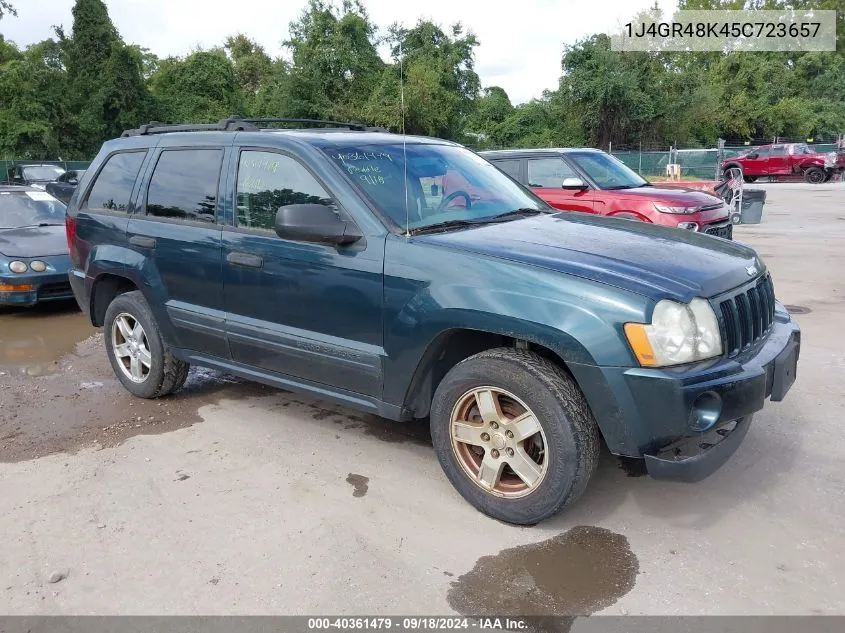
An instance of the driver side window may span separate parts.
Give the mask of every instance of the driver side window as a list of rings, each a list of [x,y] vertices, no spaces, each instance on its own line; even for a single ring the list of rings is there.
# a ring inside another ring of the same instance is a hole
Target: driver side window
[[[567,164],[560,158],[528,159],[528,182],[530,187],[541,188],[561,188],[563,181],[567,178],[579,178],[578,174]]]
[[[293,204],[322,204],[334,207],[335,203],[329,194],[307,169],[296,160],[286,155],[272,152],[252,151],[242,151],[240,155],[237,179],[236,204],[236,223],[238,227],[274,231],[276,213],[281,206]]]

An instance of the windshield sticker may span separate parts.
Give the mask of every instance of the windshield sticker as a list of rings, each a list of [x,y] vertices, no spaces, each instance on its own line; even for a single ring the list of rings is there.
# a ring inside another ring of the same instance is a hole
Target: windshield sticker
[[[267,189],[263,176],[277,173],[280,167],[280,160],[273,158],[253,158],[255,159],[242,158],[238,177],[239,181],[238,190],[242,193],[260,193]]]
[[[368,164],[358,165],[344,162],[342,166],[350,176],[359,178],[361,181],[370,185],[381,185],[385,184],[385,179],[379,166],[374,164]]]
[[[353,151],[352,152],[338,153],[332,157],[342,162],[367,161],[387,160],[392,162],[393,160],[390,154],[386,152],[377,152]]]
[[[29,191],[25,193],[32,199],[38,201],[52,201],[55,199],[51,195],[45,192],[37,191]]]
[[[362,174],[358,177],[364,182],[371,185],[385,185],[385,180],[383,176],[379,175],[366,174]]]

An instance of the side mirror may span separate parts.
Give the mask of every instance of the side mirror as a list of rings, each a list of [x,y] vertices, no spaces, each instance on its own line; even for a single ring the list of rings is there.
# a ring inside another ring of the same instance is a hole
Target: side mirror
[[[588,188],[587,184],[580,178],[574,177],[569,177],[564,179],[562,186],[563,189],[571,189],[582,190]]]
[[[343,220],[337,210],[322,204],[293,204],[280,207],[277,212],[275,220],[275,232],[280,238],[297,241],[342,245],[351,244],[361,239],[362,235],[354,223]]]
[[[746,156],[747,159],[757,159],[759,156],[759,154],[755,153],[751,153]]]

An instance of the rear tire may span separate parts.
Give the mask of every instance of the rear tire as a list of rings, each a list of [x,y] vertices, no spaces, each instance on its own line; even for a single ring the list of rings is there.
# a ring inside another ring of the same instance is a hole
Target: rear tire
[[[753,183],[757,180],[757,176],[743,176],[744,182],[747,183]]]
[[[532,352],[507,348],[499,348],[480,353],[457,364],[447,373],[436,390],[431,409],[431,433],[436,454],[447,477],[460,494],[480,511],[494,518],[513,524],[532,525],[557,513],[580,497],[598,464],[600,449],[600,434],[587,402],[574,380],[555,364]],[[481,473],[494,472],[497,466],[499,472],[489,477]],[[478,468],[473,475],[473,462]]]
[[[163,340],[156,321],[143,295],[139,290],[117,295],[107,308],[104,323],[104,336],[107,355],[117,378],[128,391],[137,397],[151,399],[167,395],[181,388],[187,379],[190,365],[174,357]]]
[[[804,178],[805,182],[812,184],[820,184],[826,181],[827,176],[824,170],[818,167],[811,167],[804,171]]]

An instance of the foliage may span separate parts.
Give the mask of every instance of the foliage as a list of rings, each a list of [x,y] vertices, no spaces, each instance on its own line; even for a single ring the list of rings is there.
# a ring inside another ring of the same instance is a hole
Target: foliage
[[[109,17],[104,0],[75,0],[70,34],[57,27],[55,37],[22,49],[0,36],[0,153],[25,158],[91,158],[102,141],[149,120],[208,122],[235,115],[353,120],[390,129],[457,140],[478,148],[585,145],[606,146],[713,146],[719,136],[735,142],[779,136],[827,138],[845,132],[845,54],[839,37],[839,51],[799,53],[615,53],[606,34],[592,35],[563,47],[559,86],[530,102],[515,105],[501,86],[482,87],[475,68],[476,37],[459,24],[446,27],[422,19],[410,28],[396,23],[380,33],[359,0],[307,0],[301,15],[290,25],[284,56],[275,58],[245,33],[232,34],[219,47],[161,60],[142,45],[125,43]],[[795,8],[838,9],[839,33],[845,26],[845,0],[679,0],[680,9]],[[16,15],[8,0],[0,0],[0,19]],[[660,14],[655,6],[645,14]]]
[[[0,19],[2,19],[5,14],[9,14],[13,16],[17,15],[16,11],[13,5],[7,0],[0,0]]]

